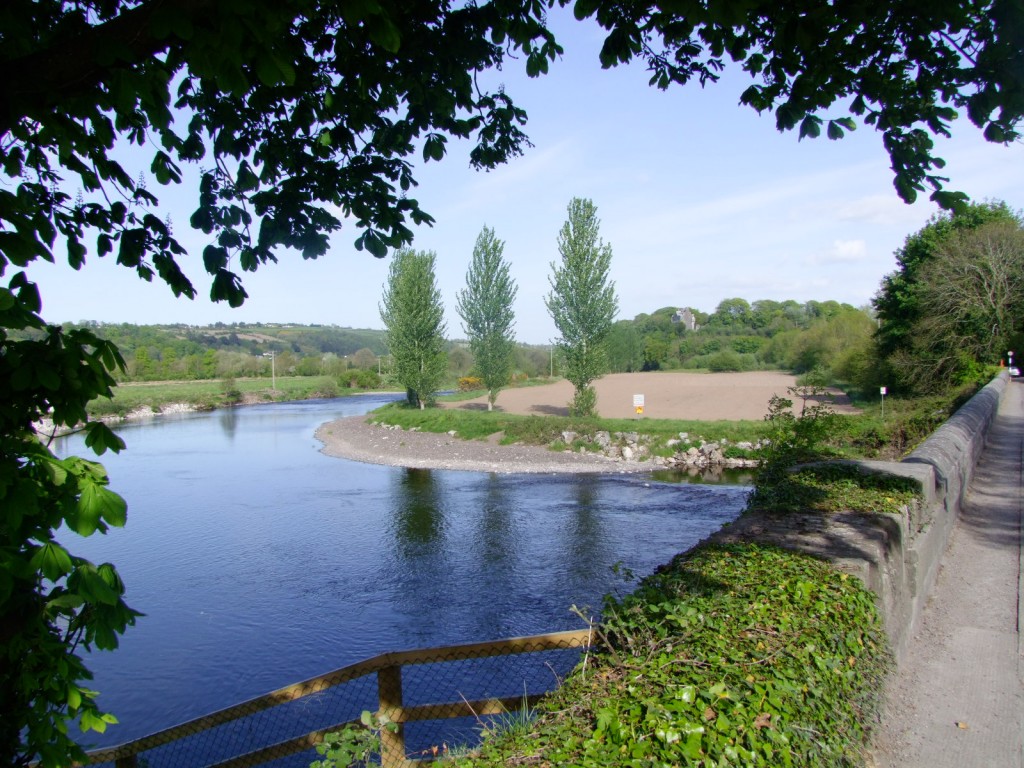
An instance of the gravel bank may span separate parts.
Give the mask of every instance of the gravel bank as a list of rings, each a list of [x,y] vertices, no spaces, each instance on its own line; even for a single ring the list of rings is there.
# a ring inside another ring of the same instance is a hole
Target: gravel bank
[[[316,438],[323,443],[323,452],[328,455],[362,462],[404,467],[504,473],[629,473],[649,471],[655,467],[648,462],[629,462],[612,460],[602,456],[553,451],[540,446],[498,444],[500,436],[493,435],[486,441],[469,441],[445,434],[401,430],[368,423],[373,417],[357,416],[325,423],[316,432]]]

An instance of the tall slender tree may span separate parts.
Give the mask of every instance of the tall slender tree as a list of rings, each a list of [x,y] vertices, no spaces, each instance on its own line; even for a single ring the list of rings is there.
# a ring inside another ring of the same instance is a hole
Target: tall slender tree
[[[568,218],[558,235],[558,248],[561,255],[561,264],[552,263],[551,290],[545,301],[561,337],[555,342],[565,363],[565,376],[576,388],[571,410],[576,416],[596,415],[596,393],[590,384],[607,370],[607,341],[618,307],[614,283],[608,280],[613,249],[600,239],[596,207],[589,199],[573,198],[568,207]]]
[[[435,252],[400,249],[393,256],[380,308],[381,317],[385,325],[389,350],[394,359],[394,370],[399,382],[408,390],[410,402],[422,408],[431,402],[447,371],[447,358],[444,346],[445,327],[440,292],[435,283]]]
[[[466,275],[466,288],[457,294],[457,310],[463,321],[463,328],[468,337],[476,368],[488,391],[488,411],[492,410],[499,392],[508,383],[512,373],[515,347],[514,332],[515,320],[513,306],[518,289],[509,272],[509,265],[503,258],[504,242],[496,238],[493,230],[485,226],[479,234],[474,247],[472,261]]]

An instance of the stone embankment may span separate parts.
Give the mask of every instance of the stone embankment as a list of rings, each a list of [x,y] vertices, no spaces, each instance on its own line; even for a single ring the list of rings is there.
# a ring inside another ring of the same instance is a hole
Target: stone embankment
[[[159,412],[148,406],[141,406],[123,415],[112,415],[101,417],[98,420],[108,424],[115,424],[130,421],[139,421],[167,415],[189,413],[199,410],[197,406],[187,403],[173,403],[162,405]],[[73,432],[78,428],[57,427],[51,419],[46,418],[32,424],[37,435],[50,438],[62,436]]]
[[[855,461],[863,470],[913,478],[921,488],[922,502],[904,509],[901,514],[871,514],[855,513],[775,515],[749,512],[711,538],[720,541],[759,541],[825,557],[844,570],[859,577],[878,597],[878,604],[897,660],[902,659],[909,638],[913,635],[937,576],[941,558],[963,505],[964,497],[1009,380],[1003,373],[983,389],[901,462]]]
[[[733,443],[725,439],[714,442],[682,432],[675,438],[671,438],[662,444],[673,452],[667,456],[655,452],[651,436],[634,432],[617,432],[599,431],[589,434],[566,431],[561,434],[561,443],[567,446],[579,446],[576,451],[597,453],[611,460],[624,462],[647,461],[653,468],[686,470],[691,469],[740,468],[756,467],[758,462],[752,457],[761,444],[744,441]]]

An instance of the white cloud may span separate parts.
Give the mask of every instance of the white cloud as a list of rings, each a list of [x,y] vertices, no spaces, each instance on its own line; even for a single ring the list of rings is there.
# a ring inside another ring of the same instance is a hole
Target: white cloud
[[[812,255],[808,261],[812,264],[845,263],[862,261],[869,257],[865,241],[861,239],[856,240],[835,240],[832,247],[827,253]]]

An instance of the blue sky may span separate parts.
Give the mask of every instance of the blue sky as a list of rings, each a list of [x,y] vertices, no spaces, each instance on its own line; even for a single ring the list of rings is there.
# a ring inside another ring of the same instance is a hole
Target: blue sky
[[[505,243],[505,255],[518,286],[517,336],[526,343],[546,343],[557,335],[544,305],[552,262],[558,258],[556,239],[572,196],[591,198],[598,208],[602,237],[613,249],[611,276],[617,287],[621,319],[669,305],[712,311],[723,298],[821,300],[867,305],[884,275],[896,268],[893,252],[937,210],[925,199],[909,207],[896,196],[880,135],[864,125],[841,141],[797,140],[796,133],[776,133],[773,117],[737,105],[749,77],[736,69],[703,91],[697,83],[665,92],[650,88],[642,65],[602,71],[596,59],[603,35],[596,25],[571,21],[564,13],[551,15],[553,27],[566,52],[545,77],[526,79],[521,62],[512,62],[493,76],[531,116],[526,130],[535,146],[499,170],[481,174],[468,169],[469,143],[450,143],[446,160],[419,167],[414,195],[437,222],[417,229],[414,247],[436,251],[438,283],[447,309],[449,338],[463,336],[454,307],[478,232],[488,224]],[[175,222],[175,233],[190,252],[181,264],[201,294],[195,301],[176,299],[162,283],[146,284],[108,259],[91,258],[79,274],[63,264],[34,266],[29,273],[39,283],[48,322],[90,320],[139,323],[288,322],[381,328],[378,306],[388,264],[353,248],[358,231],[347,226],[333,238],[330,255],[314,262],[284,250],[277,263],[243,277],[251,298],[239,310],[209,301],[200,258],[207,239],[186,225],[196,200],[196,185],[187,181],[181,188],[151,188]],[[1024,209],[1024,188],[1019,182],[1024,146],[988,145],[965,118],[954,124],[955,139],[938,142],[952,189],[961,189],[977,200],[1000,199]]]

